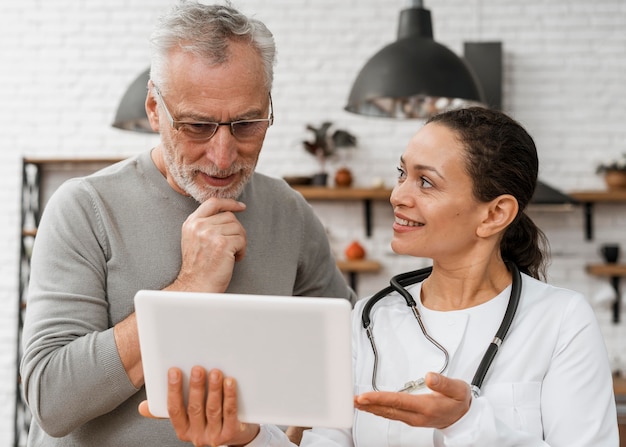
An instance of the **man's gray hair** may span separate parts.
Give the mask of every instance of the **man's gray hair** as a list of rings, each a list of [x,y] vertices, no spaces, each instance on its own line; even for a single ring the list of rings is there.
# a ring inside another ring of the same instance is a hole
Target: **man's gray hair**
[[[228,2],[224,5],[205,5],[194,1],[180,0],[180,2],[159,19],[151,36],[152,51],[150,76],[154,83],[163,89],[167,89],[168,80],[166,74],[169,51],[176,48],[191,52],[206,59],[208,63],[219,65],[227,61],[228,57],[227,47],[231,41],[247,41],[258,51],[264,66],[266,87],[270,92],[273,81],[273,67],[275,62],[276,50],[273,36],[265,24],[258,20],[248,17],[234,8]]]

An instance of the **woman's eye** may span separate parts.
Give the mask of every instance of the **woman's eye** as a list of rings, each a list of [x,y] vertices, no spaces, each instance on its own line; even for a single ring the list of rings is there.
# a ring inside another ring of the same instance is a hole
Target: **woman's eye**
[[[406,174],[404,170],[400,167],[397,167],[398,178],[399,180],[403,180],[406,178]]]
[[[433,187],[432,183],[425,177],[421,176],[420,179],[421,186],[424,188],[429,188]]]

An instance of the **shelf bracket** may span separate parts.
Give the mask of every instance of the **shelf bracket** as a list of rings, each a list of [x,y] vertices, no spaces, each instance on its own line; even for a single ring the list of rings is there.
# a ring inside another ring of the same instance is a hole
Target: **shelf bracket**
[[[610,281],[611,279],[611,284],[615,290],[616,296],[612,306],[613,314],[613,323],[619,323],[620,319],[621,302],[620,287],[620,276],[611,276]]]
[[[357,273],[353,271],[349,272],[348,271],[349,283],[349,284],[352,289],[356,294],[357,290]]]
[[[366,235],[368,238],[371,237],[372,231],[372,200],[370,199],[364,199],[365,224],[366,228]]]
[[[588,241],[593,239],[593,202],[585,202],[584,205],[585,232],[585,236]]]

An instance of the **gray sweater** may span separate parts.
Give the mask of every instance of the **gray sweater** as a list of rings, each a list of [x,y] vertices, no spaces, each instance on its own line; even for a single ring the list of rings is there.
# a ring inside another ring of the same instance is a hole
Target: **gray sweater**
[[[114,165],[88,177],[69,180],[54,193],[44,211],[33,250],[28,301],[23,334],[24,352],[21,368],[25,396],[33,416],[28,446],[170,446],[189,445],[178,440],[168,420],[147,420],[138,414],[137,406],[145,397],[145,390],[133,388],[121,363],[114,340],[112,327],[133,312],[133,297],[139,289],[162,289],[176,279],[181,263],[181,225],[198,206],[197,202],[174,191],[156,168],[147,152]],[[284,182],[256,173],[239,198],[248,207],[236,216],[245,228],[248,242],[245,258],[236,264],[228,292],[263,294],[351,297],[351,293],[336,266],[322,225],[307,202]]]

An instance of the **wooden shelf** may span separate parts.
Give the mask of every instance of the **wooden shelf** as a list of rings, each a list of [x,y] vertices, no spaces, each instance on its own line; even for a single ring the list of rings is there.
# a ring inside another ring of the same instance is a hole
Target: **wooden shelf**
[[[374,273],[380,271],[382,265],[378,262],[373,260],[357,260],[353,261],[337,261],[337,265],[340,270],[345,273]]]
[[[626,264],[616,264],[607,263],[603,264],[591,264],[586,266],[587,272],[591,274],[597,276],[616,277],[626,276]]]
[[[571,197],[580,202],[586,203],[587,202],[626,202],[626,189],[622,190],[598,190],[580,191],[576,191],[568,193]]]
[[[367,237],[371,236],[372,232],[372,200],[389,202],[392,190],[384,188],[354,188],[350,187],[342,188],[335,188],[293,185],[292,187],[303,195],[306,200],[324,200],[328,201],[359,200],[363,201],[364,205],[366,232]]]
[[[306,200],[375,200],[388,201],[391,194],[391,189],[381,188],[354,188],[350,187],[344,188],[335,188],[308,186],[300,186],[294,185],[293,188],[300,192]]]

